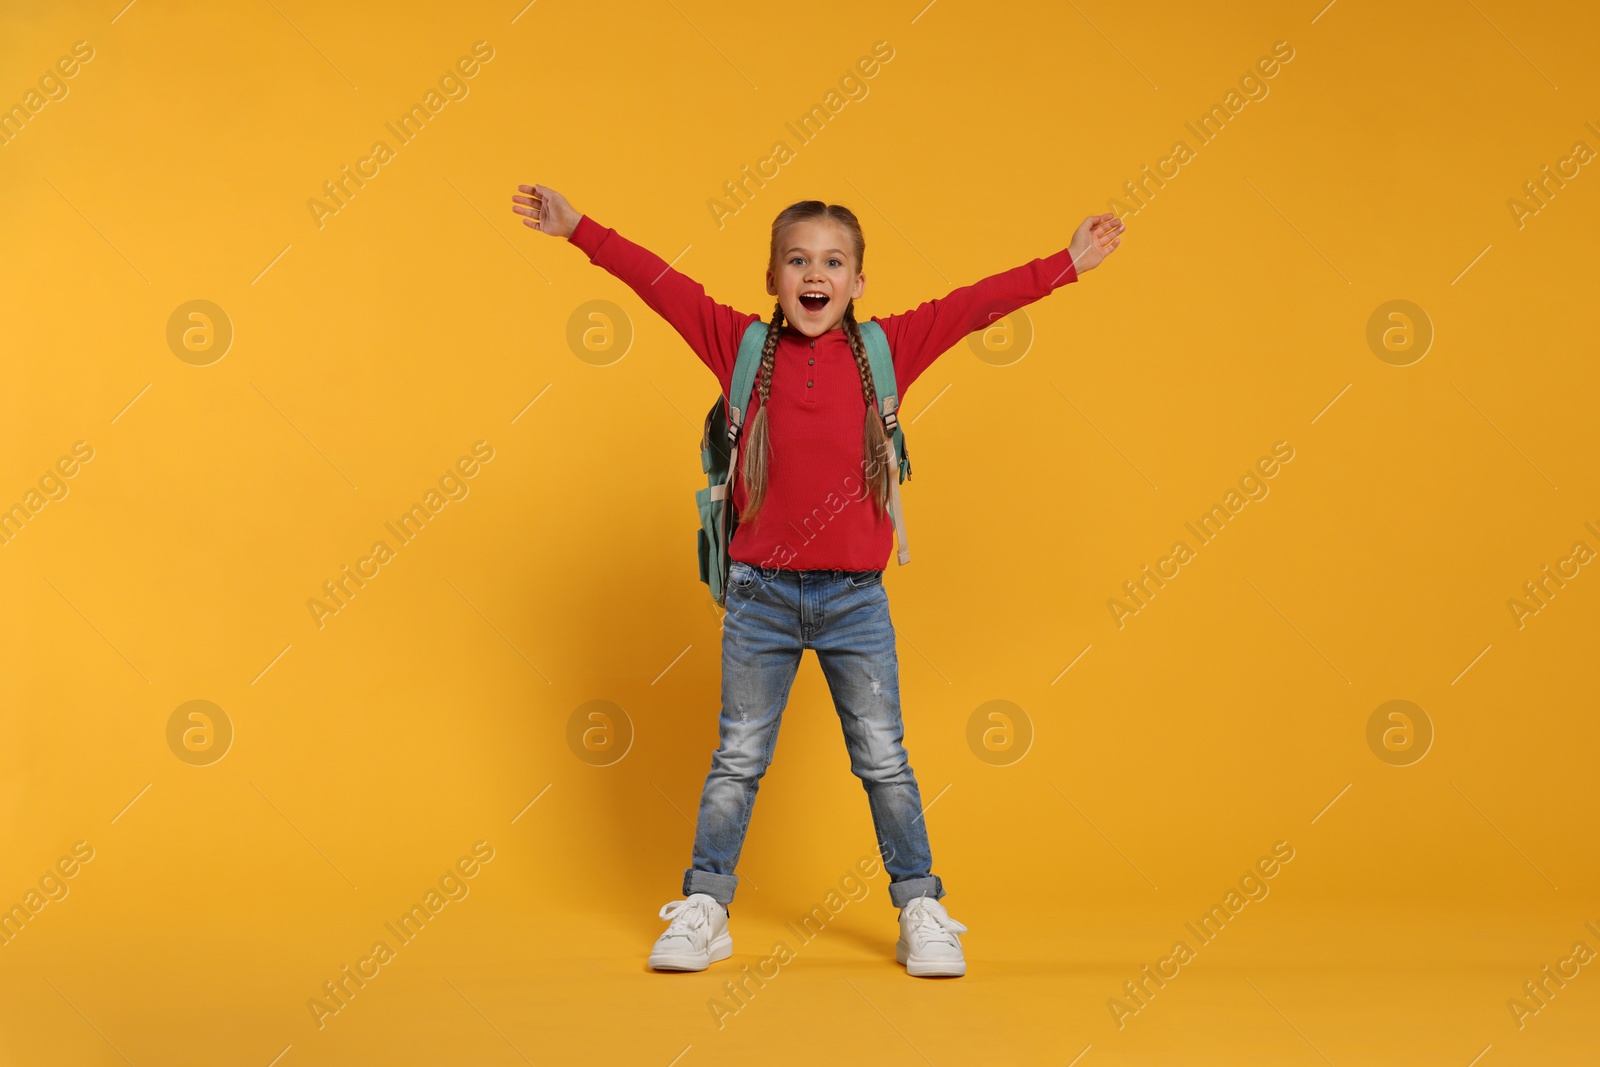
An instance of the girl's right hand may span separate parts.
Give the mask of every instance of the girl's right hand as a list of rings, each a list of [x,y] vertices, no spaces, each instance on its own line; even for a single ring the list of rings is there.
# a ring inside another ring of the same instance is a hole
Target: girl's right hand
[[[575,211],[563,196],[554,190],[540,184],[528,185],[518,185],[519,192],[530,195],[513,195],[513,211],[525,216],[523,223],[538,231],[567,239],[573,233],[581,215]]]

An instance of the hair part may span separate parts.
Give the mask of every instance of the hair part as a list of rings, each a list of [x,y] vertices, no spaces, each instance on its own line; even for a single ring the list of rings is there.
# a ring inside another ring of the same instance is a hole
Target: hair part
[[[863,480],[879,518],[885,514],[892,484],[898,472],[891,460],[891,445],[878,408],[869,359],[854,312],[853,299],[847,303],[842,323],[857,366],[865,405],[863,436]],[[767,410],[777,345],[786,320],[780,301],[775,303],[757,375],[759,406],[750,422],[741,469],[747,505],[739,521],[752,521],[763,507],[769,474],[771,449]],[[768,269],[776,274],[781,240],[790,225],[805,221],[831,221],[841,226],[849,237],[858,274],[863,268],[865,241],[858,219],[849,208],[808,199],[791,205],[779,213],[772,226]]]

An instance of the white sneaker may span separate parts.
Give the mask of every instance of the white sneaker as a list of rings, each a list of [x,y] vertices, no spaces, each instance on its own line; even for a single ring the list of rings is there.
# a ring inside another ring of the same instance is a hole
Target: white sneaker
[[[908,974],[914,976],[961,976],[965,974],[966,964],[957,934],[967,932],[967,927],[949,916],[944,907],[935,898],[923,896],[912,899],[900,912],[901,935],[896,947],[896,960],[907,967]]]
[[[713,962],[728,958],[732,952],[732,940],[728,928],[727,909],[707,893],[692,893],[687,898],[669,902],[660,909],[659,917],[671,922],[655,943],[648,961],[649,967],[660,970],[689,971],[704,970]]]

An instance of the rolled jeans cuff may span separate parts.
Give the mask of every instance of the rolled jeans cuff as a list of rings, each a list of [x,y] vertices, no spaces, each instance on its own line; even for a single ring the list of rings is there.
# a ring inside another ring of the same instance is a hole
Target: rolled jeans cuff
[[[925,876],[890,883],[889,888],[891,902],[897,908],[904,908],[911,900],[923,896],[927,896],[937,900],[946,895],[938,875]]]
[[[731,904],[738,882],[738,876],[704,871],[691,868],[686,869],[683,884],[683,892],[686,897],[693,893],[704,893],[711,896],[726,908]]]

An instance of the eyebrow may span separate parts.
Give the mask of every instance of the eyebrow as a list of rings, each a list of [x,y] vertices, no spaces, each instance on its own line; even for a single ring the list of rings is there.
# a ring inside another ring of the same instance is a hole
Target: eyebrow
[[[785,250],[785,255],[798,251],[803,252],[808,250],[799,247],[798,245]],[[824,251],[838,253],[842,255],[845,254],[843,249],[831,248]]]

